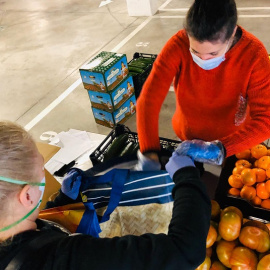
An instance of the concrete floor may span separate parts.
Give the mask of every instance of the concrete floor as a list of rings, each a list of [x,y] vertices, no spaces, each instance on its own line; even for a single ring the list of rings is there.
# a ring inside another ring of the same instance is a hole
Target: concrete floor
[[[22,1],[9,0],[0,2],[0,118],[15,121],[27,128],[37,141],[43,132],[50,131],[61,132],[71,128],[103,134],[108,134],[110,129],[96,124],[93,117],[87,92],[80,82],[79,68],[100,51],[114,51],[126,54],[129,62],[131,60],[134,52],[141,52],[158,54],[165,43],[174,33],[181,29],[186,11],[193,1],[189,0],[158,0],[160,11],[152,17],[130,17],[127,12],[126,0],[118,0],[99,8],[100,1],[75,0],[55,1],[51,0],[41,1],[22,0]],[[270,53],[270,0],[236,0],[239,11],[239,24],[259,38]],[[160,122],[160,136],[175,139],[170,122],[175,106],[173,91],[169,93],[161,111]],[[136,115],[125,123],[131,130],[136,131]],[[144,47],[138,45],[149,43]],[[216,173],[217,169],[210,169]]]

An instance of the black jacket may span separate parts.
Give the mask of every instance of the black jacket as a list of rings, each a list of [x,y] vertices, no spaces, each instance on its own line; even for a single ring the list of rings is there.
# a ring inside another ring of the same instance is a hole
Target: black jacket
[[[37,250],[31,252],[21,268],[21,270],[85,270],[110,270],[138,270],[142,269],[149,270],[177,270],[194,269],[204,261],[206,253],[206,239],[210,223],[211,209],[211,204],[204,185],[200,180],[197,169],[189,166],[178,171],[174,176],[175,186],[173,190],[174,203],[173,214],[169,227],[168,235],[162,234],[146,234],[139,236],[129,236],[109,238],[94,238],[90,236],[80,234],[71,236],[60,230],[37,219],[39,231],[28,231],[15,236],[12,241],[7,241],[0,246],[0,270],[4,269],[9,262],[26,243],[42,234],[57,230],[61,238],[54,241]]]

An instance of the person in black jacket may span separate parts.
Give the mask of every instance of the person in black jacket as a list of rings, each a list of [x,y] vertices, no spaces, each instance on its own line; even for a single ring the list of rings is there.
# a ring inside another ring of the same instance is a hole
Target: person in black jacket
[[[173,190],[174,204],[172,218],[169,227],[168,234],[146,234],[139,236],[130,235],[121,237],[107,238],[95,238],[89,235],[77,234],[71,235],[56,224],[37,219],[38,213],[38,207],[42,196],[44,185],[44,173],[43,160],[31,136],[21,127],[14,123],[1,121],[0,126],[0,254],[0,269],[41,270],[66,270],[71,269],[82,270],[86,269],[119,270],[136,269],[159,270],[176,270],[195,269],[204,261],[206,254],[206,240],[210,224],[211,204],[204,185],[200,180],[198,171],[189,157],[179,155],[175,152],[165,167],[176,184]]]

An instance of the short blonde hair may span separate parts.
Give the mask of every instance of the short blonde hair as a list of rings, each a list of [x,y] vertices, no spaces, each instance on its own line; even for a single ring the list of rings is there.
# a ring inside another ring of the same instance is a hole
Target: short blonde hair
[[[35,172],[33,163],[35,158],[37,154],[37,149],[34,141],[30,134],[19,125],[9,121],[0,121],[0,176],[31,182],[36,182],[35,176]],[[11,193],[19,190],[24,186],[5,182],[0,180],[0,210],[4,207],[3,202]]]

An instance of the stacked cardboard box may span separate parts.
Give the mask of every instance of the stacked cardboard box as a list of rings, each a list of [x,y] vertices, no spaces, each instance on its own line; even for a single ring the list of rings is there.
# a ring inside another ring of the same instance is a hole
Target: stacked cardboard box
[[[134,93],[134,86],[132,78],[129,74],[127,60],[126,56],[123,54],[119,54],[111,52],[105,52],[103,51],[93,58],[85,65],[80,68],[80,73],[84,87],[88,92],[91,103],[94,116],[97,123],[105,126],[114,127],[117,123],[122,124],[131,116],[136,112],[136,101]]]

